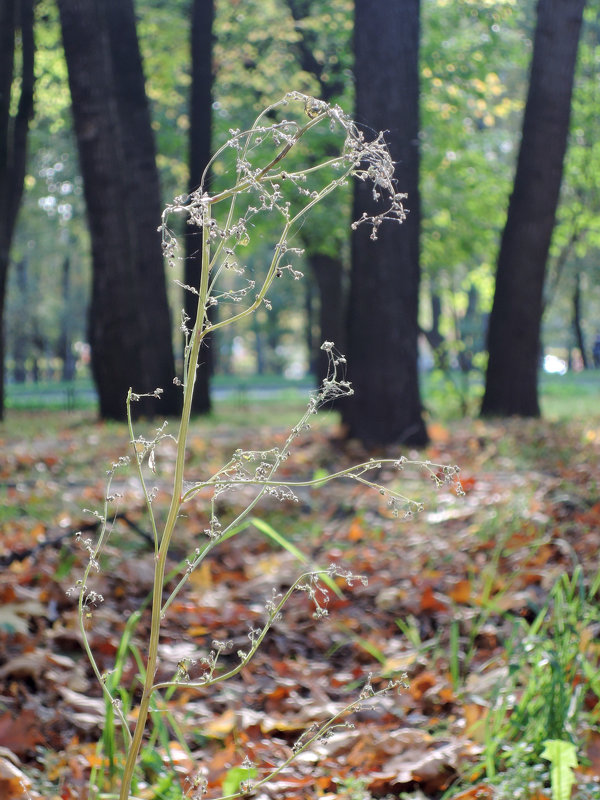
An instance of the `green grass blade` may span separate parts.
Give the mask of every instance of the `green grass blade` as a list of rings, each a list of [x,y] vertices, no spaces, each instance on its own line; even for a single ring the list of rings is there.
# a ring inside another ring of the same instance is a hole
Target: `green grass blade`
[[[286,550],[302,563],[306,564],[310,564],[308,557],[303,553],[292,543],[285,537],[276,530],[268,523],[261,519],[253,517],[248,522],[281,547]],[[339,598],[343,598],[344,594],[335,582],[330,576],[325,574],[321,576],[323,581]]]

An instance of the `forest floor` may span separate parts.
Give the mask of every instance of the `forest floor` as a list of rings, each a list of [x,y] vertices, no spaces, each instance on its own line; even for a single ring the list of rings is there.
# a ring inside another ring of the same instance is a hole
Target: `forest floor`
[[[405,457],[460,466],[464,497],[446,487],[436,490],[422,470],[380,470],[379,480],[424,503],[425,509],[408,522],[394,519],[383,497],[347,480],[308,490],[295,502],[270,500],[253,513],[303,554],[306,564],[255,527],[221,544],[189,581],[165,618],[159,671],[166,679],[183,670],[195,679],[213,640],[233,642],[232,652],[220,656],[224,666],[235,664],[237,650],[248,647],[248,631],[263,622],[265,603],[307,568],[338,564],[368,578],[331,595],[326,618],[316,619],[306,592],[296,592],[250,665],[228,684],[203,692],[182,687],[165,699],[169,719],[144,766],[148,786],[162,784],[161,793],[139,784],[136,798],[170,798],[168,773],[184,778],[202,771],[210,798],[239,785],[239,768],[247,755],[256,767],[256,777],[286,759],[302,732],[356,700],[369,681],[375,691],[406,673],[406,687],[365,704],[347,719],[354,727],[340,727],[310,748],[254,796],[262,800],[367,800],[375,797],[551,800],[550,763],[542,756],[547,738],[573,742],[577,748],[576,798],[600,798],[600,607],[594,594],[600,544],[600,415],[566,421],[465,421],[430,425],[431,446]],[[0,790],[1,798],[83,798],[104,721],[104,702],[81,646],[76,601],[66,593],[81,575],[86,555],[74,536],[97,521],[87,509],[102,511],[107,468],[128,450],[126,427],[95,422],[90,412],[10,412],[0,430]],[[110,671],[127,621],[151,590],[154,558],[140,496],[132,477],[124,477],[116,487],[121,495],[117,518],[92,587],[105,598],[90,620],[88,633],[100,671]],[[261,404],[240,409],[244,428],[221,415],[193,426],[188,470],[196,478],[214,473],[237,448],[266,449],[282,443],[296,411]],[[282,477],[288,480],[318,477],[372,455],[398,457],[400,452],[364,454],[356,443],[342,445],[335,415],[330,413],[297,441]],[[207,526],[207,509],[199,500],[180,521],[171,567],[192,554]],[[157,456],[157,514],[164,510],[173,448],[167,439]],[[138,668],[133,656],[124,663],[123,683],[135,688]],[[143,655],[149,619],[143,615],[133,641]],[[242,498],[223,501],[220,514],[232,513]]]

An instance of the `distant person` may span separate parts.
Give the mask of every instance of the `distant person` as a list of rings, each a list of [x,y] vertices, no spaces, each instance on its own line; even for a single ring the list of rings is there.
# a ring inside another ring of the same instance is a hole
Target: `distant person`
[[[593,356],[594,367],[599,369],[600,365],[600,333],[596,338],[594,343],[592,352]]]

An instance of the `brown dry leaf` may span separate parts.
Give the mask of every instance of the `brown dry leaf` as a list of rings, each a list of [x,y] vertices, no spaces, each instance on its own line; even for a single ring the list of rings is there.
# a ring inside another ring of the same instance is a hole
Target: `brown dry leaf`
[[[434,686],[438,683],[438,677],[432,672],[423,672],[410,681],[410,693],[415,700],[418,700],[422,698],[426,691]]]
[[[456,771],[463,746],[460,740],[435,745],[432,743],[430,747],[425,750],[417,749],[410,749],[386,761],[380,769],[372,772],[369,788],[378,791],[387,785],[408,784],[413,782],[426,783],[429,787],[444,788],[447,784],[449,776]]]
[[[29,678],[34,680],[40,677],[43,669],[46,665],[48,655],[46,650],[37,649],[30,652],[23,653],[12,658],[0,668],[0,680],[8,676],[14,678]]]
[[[420,783],[420,797],[434,797],[454,773],[453,758],[479,757],[481,746],[452,738],[453,722],[464,720],[474,741],[479,735],[491,690],[506,676],[502,658],[502,610],[518,613],[534,599],[542,602],[556,572],[564,569],[564,555],[556,543],[568,521],[570,539],[582,563],[592,564],[600,542],[600,505],[587,488],[595,484],[591,468],[576,458],[566,467],[555,463],[553,445],[545,437],[543,459],[534,477],[535,497],[520,503],[527,511],[494,570],[494,613],[487,628],[476,629],[477,617],[467,606],[489,603],[487,573],[499,543],[489,513],[497,510],[500,523],[507,504],[532,487],[527,468],[510,466],[510,448],[532,438],[526,427],[478,422],[468,426],[433,427],[434,446],[426,455],[437,463],[460,463],[468,498],[426,501],[427,509],[408,529],[389,523],[379,495],[369,496],[361,488],[330,484],[327,492],[310,492],[313,511],[303,507],[297,519],[290,507],[289,534],[317,563],[338,562],[370,578],[370,586],[345,592],[348,600],[331,599],[329,619],[314,627],[306,597],[294,594],[281,621],[272,628],[251,668],[245,670],[232,694],[202,693],[180,687],[171,709],[187,730],[213,726],[214,735],[202,756],[208,768],[209,784],[216,794],[228,769],[239,762],[242,749],[257,763],[280,763],[296,736],[333,704],[342,704],[350,685],[363,683],[373,661],[366,649],[348,645],[348,630],[385,651],[387,672],[410,670],[413,688],[360,713],[355,730],[345,729],[301,755],[273,794],[265,787],[263,800],[336,799],[334,778],[375,772],[373,794],[395,796],[409,785],[398,786],[398,775]],[[15,565],[0,591],[0,605],[39,602],[45,609],[33,619],[13,609],[26,635],[16,651],[12,638],[0,639],[0,664],[6,665],[2,690],[16,719],[20,707],[55,708],[59,685],[77,691],[62,702],[61,718],[88,725],[82,740],[97,738],[100,707],[92,709],[85,688],[94,677],[81,654],[76,612],[61,600],[66,587],[54,578],[58,553],[44,548],[33,569],[28,561]],[[181,657],[195,658],[216,637],[244,646],[249,625],[257,626],[271,589],[286,590],[299,571],[293,558],[251,533],[241,548],[237,540],[223,543],[217,559],[207,560],[175,602],[165,622],[161,658],[164,677],[172,676]],[[132,608],[131,598],[141,598],[152,576],[152,558],[129,558],[124,566],[116,544],[109,554],[110,568],[96,578],[107,603],[94,613],[89,632],[103,671],[112,668],[119,635]],[[428,647],[413,647],[397,626],[397,617],[411,612],[423,644],[439,633],[441,650],[448,646],[448,626],[434,618],[459,604],[462,633],[475,633],[473,667],[465,677],[465,691],[453,696],[445,659],[436,659]],[[57,780],[64,780],[65,799],[79,797],[76,788],[98,756],[87,742],[72,750],[73,725],[53,725],[50,746],[56,748]],[[65,466],[63,473],[73,477],[73,488],[66,491],[74,508],[102,503],[105,491],[101,481],[84,491],[82,481],[96,482],[97,463],[115,459],[115,441],[104,440],[107,433],[89,423],[92,434],[103,441],[101,457]],[[220,465],[235,447],[255,448],[257,436],[272,445],[274,432],[267,427],[242,434],[242,441],[224,425],[215,436],[201,436],[195,459]],[[295,464],[291,458],[283,468],[291,481],[331,462],[331,445],[323,434],[311,430]],[[188,547],[204,524],[209,492],[204,492],[181,524],[182,546]],[[29,517],[1,531],[5,548],[30,547],[35,521]],[[20,506],[37,497],[49,500],[45,483],[20,491],[6,490],[9,500]],[[464,790],[457,800],[493,800],[489,788],[482,783]],[[600,771],[600,737],[588,737],[589,770]],[[574,507],[549,492],[564,480],[574,485]],[[430,737],[417,730],[389,733],[404,715],[421,729],[438,731]],[[77,527],[78,512],[61,508],[51,518]],[[41,461],[39,452],[32,461],[24,451],[18,467],[22,474]],[[130,489],[123,503],[134,514],[139,499]],[[319,520],[320,536],[299,538]],[[501,439],[508,457],[493,465]],[[313,783],[292,787],[288,774],[301,783],[309,773]],[[73,455],[81,454],[81,447],[69,433]],[[47,618],[49,604],[54,603],[55,622]],[[51,490],[64,506],[65,492]],[[351,452],[337,454],[343,462],[354,457]],[[181,771],[191,768],[181,754]],[[580,646],[592,646],[584,633]],[[159,492],[157,508],[166,502]]]
[[[426,586],[421,595],[420,605],[421,611],[444,611],[448,610],[448,605],[437,598],[431,586]]]
[[[69,714],[69,719],[80,729],[86,731],[91,730],[103,724],[105,713],[105,701],[101,698],[93,698],[75,691],[65,686],[59,686],[58,690],[68,705],[73,709]]]
[[[588,737],[586,749],[586,753],[590,763],[583,769],[587,774],[594,775],[600,775],[600,731],[591,731]]]
[[[38,714],[32,709],[23,709],[15,719],[9,711],[0,716],[0,746],[8,748],[19,757],[24,756],[35,749],[37,745],[45,743],[45,739],[40,730],[40,722]]]

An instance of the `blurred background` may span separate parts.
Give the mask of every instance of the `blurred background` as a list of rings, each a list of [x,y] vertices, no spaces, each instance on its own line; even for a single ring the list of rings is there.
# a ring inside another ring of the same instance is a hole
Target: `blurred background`
[[[367,131],[382,126],[389,105],[391,140],[396,134],[392,86],[412,81],[417,98],[420,209],[405,201],[418,225],[417,292],[401,303],[414,305],[420,390],[425,407],[431,394],[442,391],[463,414],[477,412],[485,383],[488,320],[494,300],[498,254],[519,153],[536,30],[545,4],[527,0],[427,0],[398,4],[319,0],[110,0],[106,3],[42,0],[4,0],[0,185],[5,220],[3,242],[4,406],[96,403],[101,370],[89,370],[95,322],[129,285],[108,276],[111,247],[100,227],[90,233],[89,220],[110,204],[117,221],[130,213],[127,225],[141,227],[134,238],[156,229],[164,203],[196,186],[209,155],[228,139],[230,129],[245,129],[265,106],[294,89],[342,106]],[[280,281],[271,298],[272,310],[261,309],[241,327],[221,329],[210,346],[197,411],[207,411],[219,393],[314,385],[320,372],[319,348],[328,320],[343,351],[350,339],[348,305],[353,281],[351,231],[352,190],[350,186],[318,210],[300,232],[302,281]],[[574,35],[578,49],[568,121],[568,145],[548,256],[544,254],[538,367],[557,376],[600,367],[600,146],[598,140],[600,29],[597,0],[590,0]],[[171,279],[185,280],[185,260],[193,262],[194,232],[179,231],[192,242],[178,274],[165,273],[173,355],[164,355],[165,373],[181,370],[181,289]],[[355,94],[372,58],[382,75],[383,89],[373,87],[373,98],[383,107],[377,119],[364,118],[365,106]],[[355,28],[370,7],[402,6],[364,46]],[[163,313],[133,291],[123,302],[131,309],[120,336],[126,340],[129,324],[143,330],[137,314],[156,320]],[[122,144],[120,153],[106,145],[101,169],[88,143],[101,136],[103,123]],[[249,265],[268,257],[268,230],[256,232],[244,253]],[[402,35],[414,39],[415,76],[400,63],[407,52]],[[396,25],[401,32],[397,47],[385,40]],[[155,292],[157,273],[141,268]],[[100,291],[101,271],[112,286]],[[104,342],[103,361],[111,361],[110,347]],[[148,254],[128,255],[149,264]],[[561,60],[556,49],[547,59]],[[113,416],[105,402],[103,416]]]

